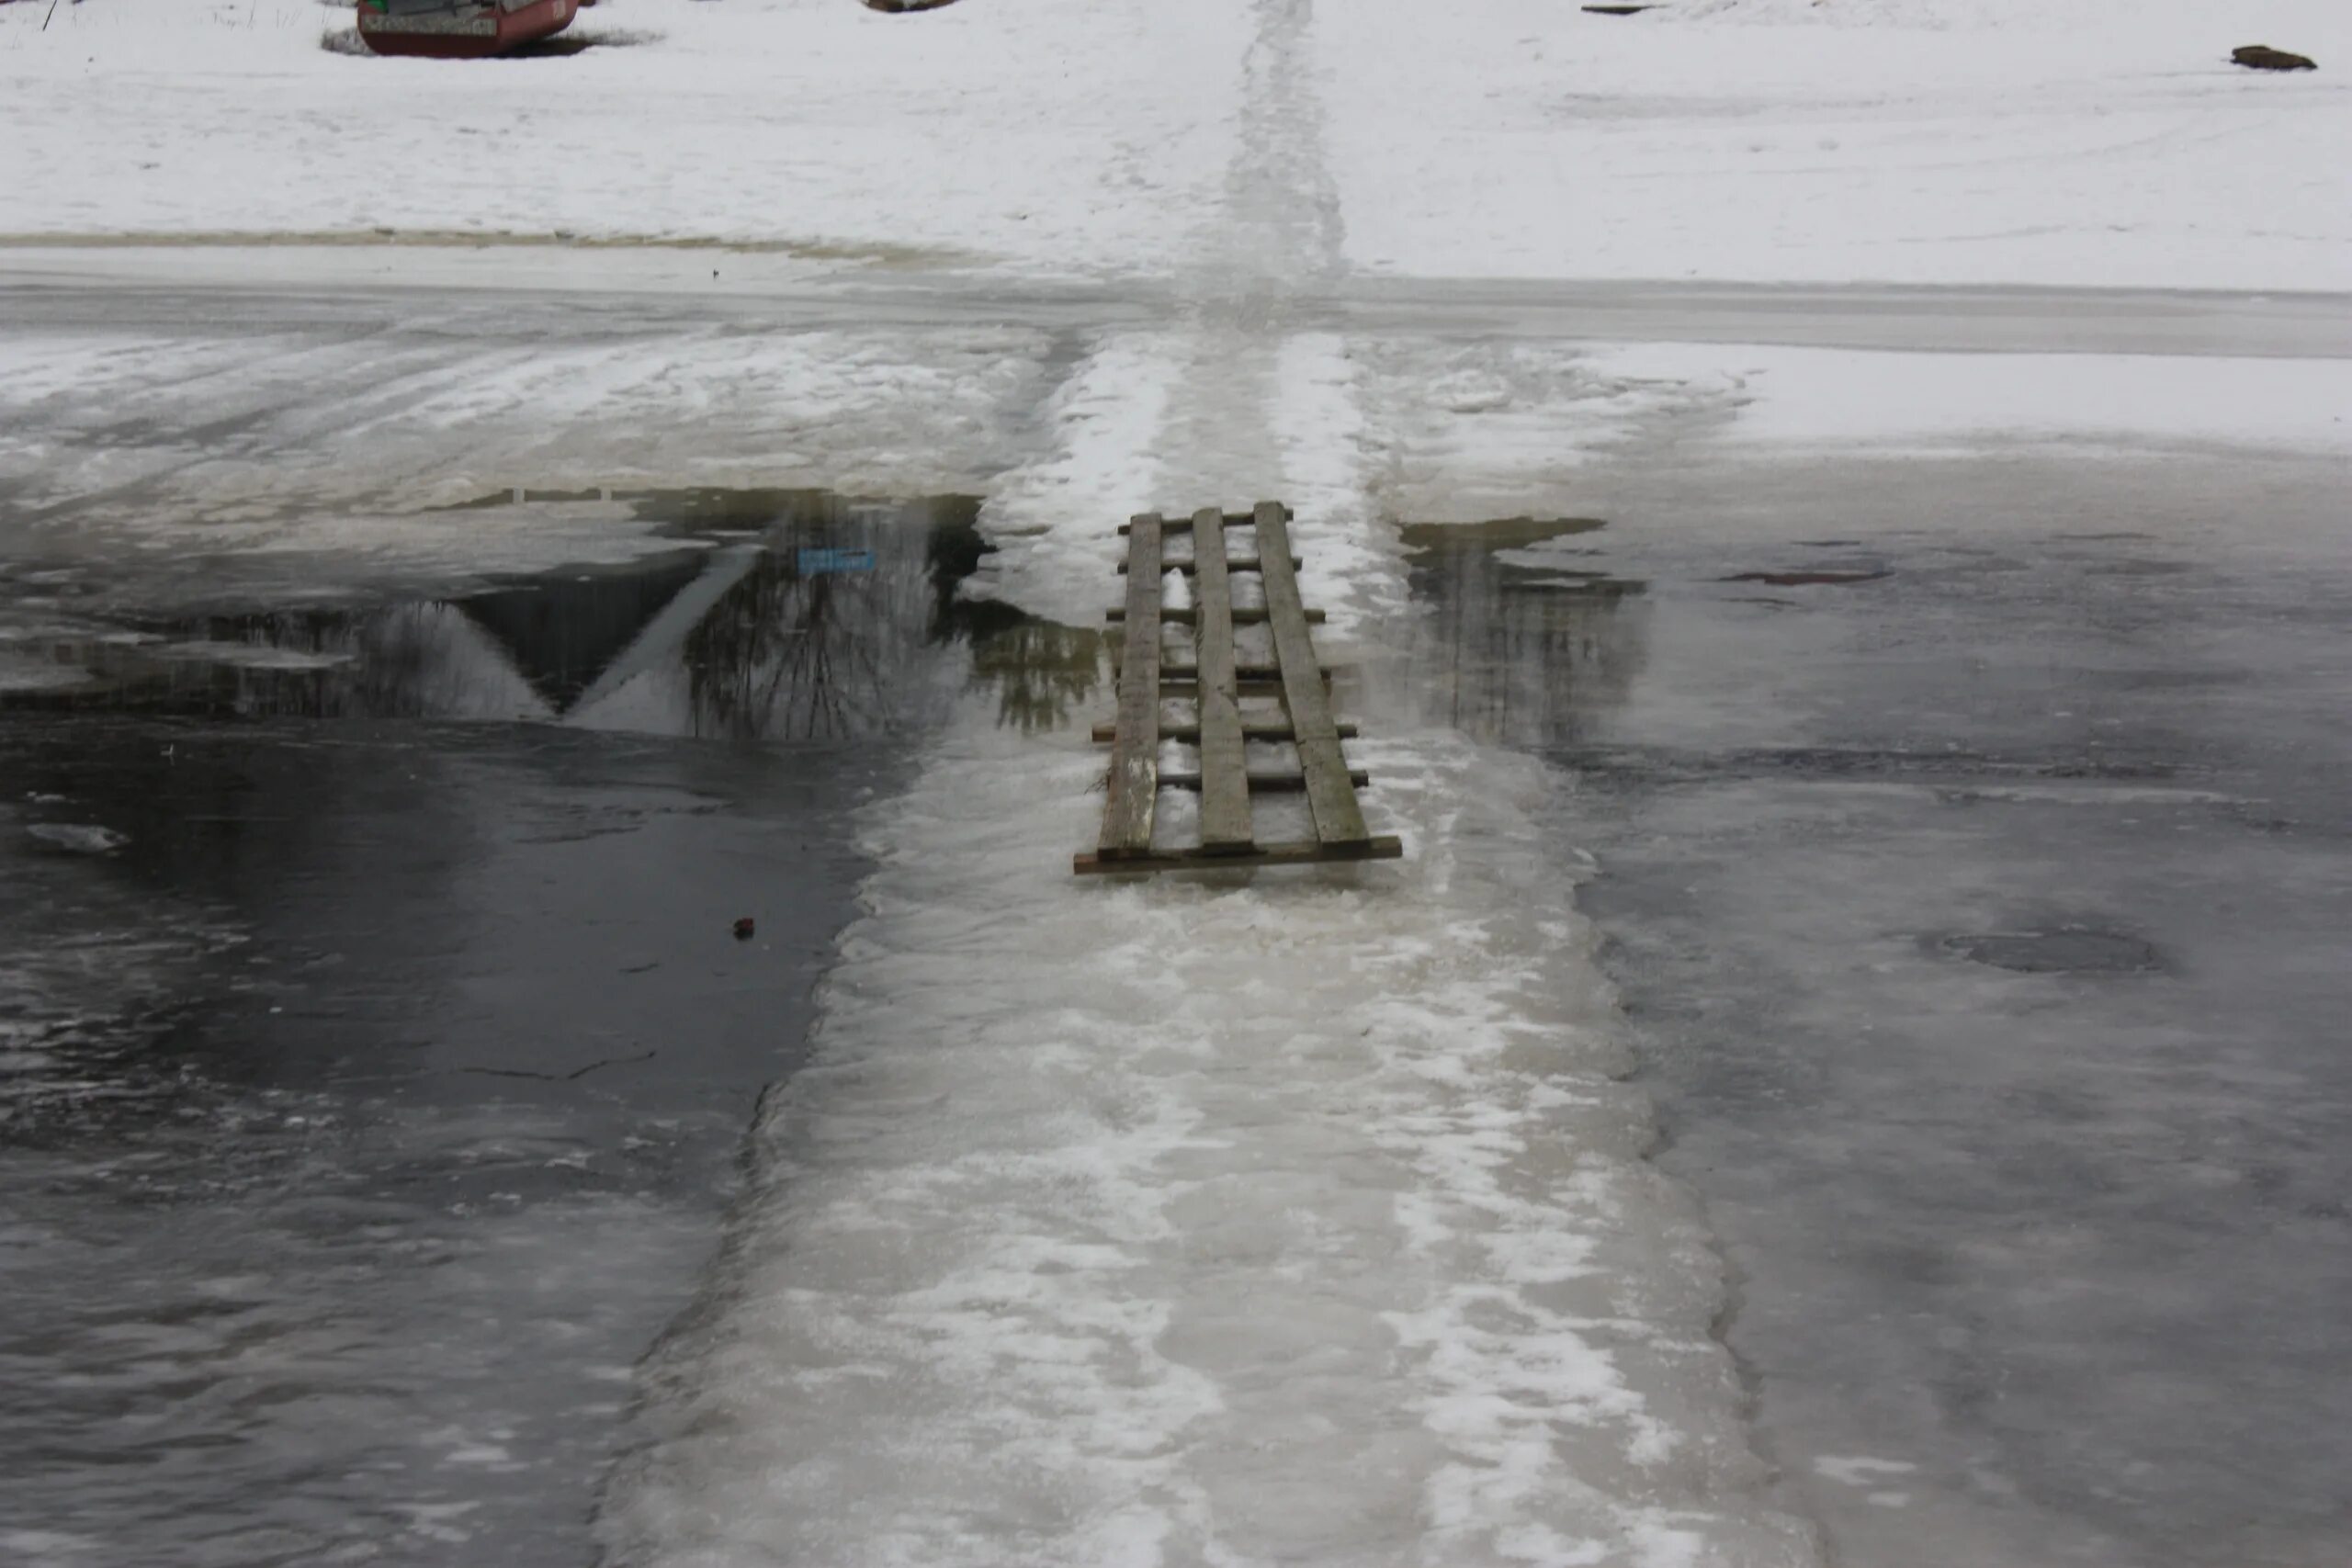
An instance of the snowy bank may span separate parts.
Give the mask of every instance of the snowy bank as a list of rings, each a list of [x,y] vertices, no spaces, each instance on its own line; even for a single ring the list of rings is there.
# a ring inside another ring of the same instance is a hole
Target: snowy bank
[[[1623,17],[1567,17],[1544,0],[1469,0],[1455,6],[1355,7],[1325,26],[1335,150],[1350,219],[1350,259],[1367,268],[1419,275],[1936,282],[2341,289],[2352,284],[2352,205],[2345,200],[2342,127],[2352,106],[2342,73],[2268,79],[2230,65],[2231,48],[2260,38],[2352,62],[2352,11],[2323,0],[2220,6],[2177,1],[2046,5],[2009,0],[1719,0]]]
[[[938,261],[977,255],[1068,266],[1165,251],[1181,238],[1184,215],[1214,196],[1241,34],[1238,7],[1056,3],[968,5],[909,17],[873,13],[849,0],[607,0],[577,27],[584,37],[626,33],[638,39],[566,57],[466,62],[389,60],[322,49],[325,34],[350,27],[349,8],[303,0],[91,0],[42,28],[41,7],[0,10],[0,110],[12,173],[0,186],[0,235],[233,233],[360,236],[422,230],[491,236],[775,242]]]
[[[2339,172],[2352,15],[2330,0],[2036,6],[2018,0],[1696,0],[1617,19],[1541,0],[1366,1],[1310,13],[1308,57],[1282,62],[1292,115],[1274,126],[1242,123],[1254,8],[1241,0],[1158,6],[1136,0],[985,0],[914,17],[880,16],[847,0],[605,0],[582,30],[620,40],[570,58],[460,63],[368,59],[321,48],[345,11],[302,0],[92,0],[46,19],[39,6],[0,8],[0,112],[11,172],[0,187],[0,239],[85,235],[456,235],[751,243],[893,265],[994,265],[1035,273],[1165,274],[1193,265],[1238,138],[1322,133],[1351,266],[1416,276],[1940,281],[2329,289],[2352,287],[2352,214]],[[2316,54],[2322,71],[2281,79],[2233,68],[2229,50],[2256,40]]]

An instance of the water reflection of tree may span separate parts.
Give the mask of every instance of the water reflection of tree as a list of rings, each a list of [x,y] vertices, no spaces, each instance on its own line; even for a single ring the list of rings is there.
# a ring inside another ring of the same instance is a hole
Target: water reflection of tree
[[[893,699],[898,651],[907,637],[895,572],[801,574],[792,553],[768,552],[688,633],[684,652],[695,730],[706,735],[803,740],[848,739],[889,728],[897,716]]]
[[[968,643],[973,685],[994,687],[998,699],[997,724],[1016,726],[1024,735],[1067,727],[1072,709],[1090,699],[1102,678],[1103,640],[1100,631],[1034,619],[1001,602],[963,597],[963,586],[993,549],[977,528],[977,506],[970,514],[933,529],[926,551],[933,603],[928,638],[935,644]]]
[[[917,558],[906,535],[888,528],[789,530],[689,633],[684,653],[695,729],[704,734],[799,739],[847,739],[903,726],[941,694],[933,678],[959,649],[968,654],[971,682],[996,689],[999,720],[1029,733],[1066,725],[1073,707],[1090,697],[1100,676],[1100,636],[1095,631],[1035,621],[1005,604],[960,598],[960,588],[988,550],[967,518],[933,521]],[[872,557],[872,570],[802,574],[801,549],[858,550]]]
[[[360,628],[355,661],[334,681],[353,713],[379,717],[435,717],[474,713],[488,700],[484,689],[493,683],[481,667],[485,660],[454,656],[452,647],[460,630],[460,611],[444,602],[398,606],[369,618]]]
[[[1643,584],[1594,572],[1525,568],[1502,562],[1483,540],[1464,539],[1431,545],[1418,552],[1413,572],[1415,590],[1436,612],[1426,628],[1422,660],[1439,677],[1429,684],[1437,717],[1481,739],[1525,747],[1572,745],[1589,740],[1598,723],[1623,704],[1646,659],[1647,611]]]
[[[415,618],[411,609],[365,615],[310,610],[208,617],[159,628],[153,642],[117,638],[60,639],[56,654],[77,668],[83,678],[71,686],[11,695],[5,707],[141,712],[191,716],[322,719],[422,711],[411,701],[430,656],[417,639],[403,635]]]
[[[1029,620],[974,638],[971,649],[974,683],[995,685],[998,697],[998,724],[1016,726],[1024,735],[1057,729],[1069,724],[1071,708],[1090,699],[1101,677],[1102,637],[1096,630]]]
[[[206,640],[322,660],[320,668],[249,667],[232,661],[186,665],[187,676],[209,687],[198,703],[184,687],[175,694],[174,707],[253,717],[345,718],[425,718],[511,714],[513,688],[478,653],[456,605],[427,602],[358,612],[326,611],[261,615],[214,620],[203,629]]]
[[[739,739],[843,740],[931,721],[965,679],[995,694],[998,722],[1030,733],[1065,726],[1102,679],[1100,633],[1046,623],[964,590],[990,550],[977,526],[978,502],[958,496],[905,504],[858,503],[816,491],[713,490],[614,496],[712,530],[765,536],[710,551],[682,549],[623,570],[563,571],[447,600],[356,610],[302,610],[208,618],[166,628],[169,638],[306,656],[279,662],[227,653],[164,658],[132,648],[83,651],[90,683],[8,705],[107,706],[284,717],[571,716]]]

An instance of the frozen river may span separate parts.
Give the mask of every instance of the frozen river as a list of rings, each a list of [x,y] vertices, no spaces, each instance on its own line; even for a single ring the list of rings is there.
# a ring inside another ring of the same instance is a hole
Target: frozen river
[[[2337,1059],[2346,896],[2343,458],[2189,420],[2183,388],[2318,388],[2340,315],[2315,302],[2157,297],[2070,313],[2064,296],[1353,290],[1292,299],[784,288],[737,296],[266,293],[141,283],[11,290],[0,467],[0,820],[4,1263],[0,1546],[38,1563],[1081,1562],[2313,1565],[2345,1554],[2346,1080]],[[1407,863],[1214,886],[1078,887],[1105,698],[1093,635],[1127,509],[1290,498],[1382,821],[1408,838]],[[1877,376],[1883,450],[1747,443]],[[2050,408],[2089,388],[2088,434],[2053,434]],[[1985,384],[2031,429],[1970,425]]]

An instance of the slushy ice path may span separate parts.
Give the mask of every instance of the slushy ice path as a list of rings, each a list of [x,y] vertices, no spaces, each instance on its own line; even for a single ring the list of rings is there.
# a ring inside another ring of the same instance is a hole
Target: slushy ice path
[[[1371,805],[1410,846],[1404,866],[1267,878],[1249,886],[1073,886],[1067,857],[1093,838],[1102,762],[1081,733],[1023,743],[977,716],[931,751],[915,787],[865,815],[864,843],[878,863],[826,987],[812,1062],[773,1096],[755,1134],[756,1183],[700,1303],[650,1363],[638,1450],[609,1489],[603,1533],[626,1563],[1007,1564],[1797,1563],[1811,1557],[1807,1532],[1758,1505],[1730,1361],[1708,1330],[1722,1303],[1715,1262],[1682,1201],[1643,1162],[1646,1112],[1613,1078],[1623,1066],[1567,887],[1527,858],[1542,771],[1442,730],[1410,726],[1354,751],[1380,783]],[[1107,340],[1062,391],[1069,444],[1001,484],[985,514],[1008,543],[998,586],[1012,600],[1083,624],[1115,588],[1116,524],[1137,508],[1287,496],[1333,657],[1377,658],[1406,610],[1402,561],[1375,546],[1349,361],[1337,339],[1295,331],[1294,296],[1336,273],[1338,209],[1321,171],[1304,0],[1266,0],[1240,75],[1239,133],[1221,224],[1197,236],[1175,325]]]

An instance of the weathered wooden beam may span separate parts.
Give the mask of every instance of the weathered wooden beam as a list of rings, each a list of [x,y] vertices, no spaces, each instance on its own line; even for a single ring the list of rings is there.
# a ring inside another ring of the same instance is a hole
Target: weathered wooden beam
[[[1159,735],[1161,630],[1159,616],[1163,584],[1160,519],[1156,513],[1134,517],[1128,532],[1130,566],[1125,641],[1119,679],[1118,737],[1110,765],[1107,796],[1097,850],[1104,859],[1114,861],[1149,853],[1158,790]]]
[[[1194,527],[1192,517],[1164,519],[1160,525],[1163,533],[1185,532]],[[1221,522],[1227,525],[1246,525],[1252,522],[1252,513],[1222,513]],[[1128,534],[1132,525],[1122,525],[1118,531],[1123,536]],[[1216,508],[1206,508],[1203,512],[1215,512]]]
[[[1229,620],[1232,625],[1267,624],[1271,614],[1263,607],[1242,606],[1229,608]],[[1161,609],[1160,617],[1163,623],[1182,624],[1198,624],[1199,608],[1169,607]],[[1324,624],[1327,615],[1319,609],[1310,609],[1304,612],[1307,624]],[[1125,613],[1123,607],[1106,611],[1106,619],[1114,624],[1124,622]]]
[[[1276,666],[1245,664],[1237,666],[1237,694],[1245,698],[1284,698],[1287,690]],[[1193,665],[1187,664],[1163,671],[1161,685],[1168,697],[1178,700],[1193,700],[1196,698],[1197,679]],[[1328,670],[1323,672],[1328,683],[1331,672]]]
[[[1200,838],[1203,852],[1221,854],[1243,852],[1253,847],[1250,791],[1237,690],[1236,659],[1222,513],[1211,507],[1194,514],[1196,652],[1201,764]]]
[[[1244,739],[1272,741],[1291,741],[1295,734],[1287,716],[1277,718],[1243,718]],[[1163,722],[1159,729],[1161,739],[1190,743],[1197,742],[1200,732],[1196,724],[1168,724]],[[1111,723],[1092,726],[1091,738],[1096,742],[1108,743],[1116,740],[1116,727]],[[1354,739],[1358,734],[1357,727],[1351,723],[1340,723],[1337,727],[1340,739]]]
[[[1263,685],[1272,689],[1250,694],[1282,696],[1283,667],[1273,663],[1238,662],[1236,667],[1237,678],[1242,686]],[[1198,663],[1190,660],[1163,658],[1159,667],[1162,684],[1190,685],[1197,680]],[[1114,653],[1114,673],[1124,673],[1123,656]],[[1326,666],[1319,671],[1327,682],[1336,673],[1335,669]]]
[[[1296,793],[1306,789],[1306,776],[1303,773],[1259,770],[1247,773],[1250,791],[1262,793]],[[1204,786],[1201,773],[1162,771],[1159,780],[1161,788],[1198,791]],[[1359,788],[1369,785],[1369,773],[1363,770],[1351,770],[1351,782]]]
[[[1262,570],[1257,557],[1236,557],[1228,558],[1227,569],[1229,573],[1254,573]],[[1194,562],[1188,560],[1174,560],[1166,563],[1166,570],[1190,574],[1194,570]],[[1294,569],[1304,568],[1303,558],[1293,557]],[[1119,563],[1117,570],[1123,576],[1128,570],[1124,560]]]
[[[1321,678],[1293,569],[1285,507],[1272,502],[1258,503],[1253,515],[1265,568],[1261,575],[1282,678],[1284,702],[1293,721],[1301,768],[1307,780],[1306,795],[1318,839],[1327,845],[1351,845],[1369,841],[1370,835],[1352,787],[1330,707],[1326,682]]]
[[[1347,842],[1329,842],[1319,840],[1258,846],[1246,854],[1210,856],[1193,852],[1160,853],[1117,859],[1084,852],[1074,855],[1073,871],[1080,874],[1239,869],[1402,858],[1402,840],[1390,835]]]

